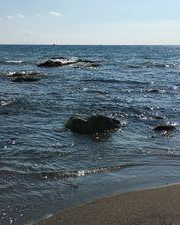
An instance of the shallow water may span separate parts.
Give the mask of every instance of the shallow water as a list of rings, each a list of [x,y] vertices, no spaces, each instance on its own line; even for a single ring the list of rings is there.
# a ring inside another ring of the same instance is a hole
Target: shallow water
[[[20,225],[32,223],[48,215],[94,198],[109,195],[119,191],[127,191],[172,183],[180,181],[180,144],[179,119],[180,87],[180,47],[176,46],[10,46],[0,45],[0,52],[0,190],[0,224],[4,225],[9,224]],[[119,119],[124,125],[122,129],[109,134],[93,137],[75,134],[65,130],[64,125],[71,115],[79,115],[87,117],[93,114],[101,114]],[[49,68],[37,67],[37,63],[52,57],[76,57],[100,62],[100,67],[92,68],[67,66],[55,68]],[[8,74],[21,71],[37,72],[41,75],[39,80],[35,82],[28,82],[14,83]],[[158,125],[168,123],[176,125],[176,131],[165,134],[153,132],[153,128]],[[159,93],[154,93],[149,90],[159,90]]]

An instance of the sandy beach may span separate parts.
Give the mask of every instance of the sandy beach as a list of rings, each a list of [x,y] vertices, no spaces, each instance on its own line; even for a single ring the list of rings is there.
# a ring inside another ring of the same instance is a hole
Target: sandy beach
[[[86,204],[70,209],[64,211],[52,217],[39,222],[35,225],[176,225],[180,224],[180,184],[175,184],[175,185],[158,188],[147,190],[136,191],[127,193],[121,193],[113,196],[96,200]]]

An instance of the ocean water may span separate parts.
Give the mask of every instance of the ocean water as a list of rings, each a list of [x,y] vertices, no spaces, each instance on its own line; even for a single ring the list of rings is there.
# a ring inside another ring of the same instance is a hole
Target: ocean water
[[[12,46],[0,45],[0,225],[12,224],[17,225],[32,224],[41,219],[65,209],[98,197],[107,196],[115,193],[180,182],[180,133],[179,129],[180,115],[180,47],[176,46],[29,46]],[[123,124],[123,128],[107,134],[96,136],[91,136],[75,134],[64,129],[67,120],[73,115],[78,115],[85,118],[95,114],[100,114],[118,119]],[[55,68],[49,68],[37,67],[37,64],[51,57],[64,57],[68,58],[75,57],[99,62],[100,66],[95,68],[67,66]],[[23,71],[40,73],[40,80],[33,82],[13,82],[9,74]],[[162,124],[172,124],[176,126],[176,130],[169,133],[154,133],[153,128]]]

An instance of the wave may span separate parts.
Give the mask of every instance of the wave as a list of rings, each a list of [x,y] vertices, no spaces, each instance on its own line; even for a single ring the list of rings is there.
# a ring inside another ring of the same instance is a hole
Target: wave
[[[95,174],[104,173],[112,172],[117,170],[131,167],[135,166],[139,166],[143,164],[136,164],[128,163],[126,164],[117,164],[113,166],[105,167],[93,168],[81,170],[70,171],[50,172],[43,172],[40,174],[39,175],[44,178],[47,179],[60,178],[58,179],[72,178],[76,178],[91,175]]]
[[[86,59],[79,59],[78,57],[74,57],[66,58],[62,57],[56,58],[57,57],[53,57],[48,60],[50,60],[54,62],[61,62],[62,64],[71,63],[75,63],[79,62],[86,63],[96,63],[94,62],[99,63],[99,61],[98,61]]]
[[[68,59],[63,58],[57,59],[49,59],[54,62],[59,62],[63,64],[67,64],[76,63],[78,62],[78,58],[77,57],[73,57]]]
[[[24,62],[20,60],[8,60],[10,61],[5,61],[5,63],[16,64],[20,64]]]
[[[25,65],[29,63],[30,62],[28,62],[21,60],[3,60],[5,61],[0,61],[0,64],[5,65],[20,65],[25,64]]]
[[[114,166],[103,167],[86,169],[82,170],[66,171],[58,171],[32,172],[28,172],[11,170],[5,169],[7,170],[0,170],[0,176],[23,176],[27,177],[27,176],[38,179],[61,179],[75,178],[82,177],[95,174],[106,173],[115,171],[121,169],[123,169],[136,166],[141,166],[145,164],[131,163],[127,163],[125,164],[117,164]]]
[[[18,72],[9,72],[8,71],[7,76],[11,77],[24,76],[35,76],[42,75],[42,73],[41,72],[31,71],[20,71]]]
[[[7,105],[11,103],[11,101],[1,100],[0,101],[0,107],[6,106]]]

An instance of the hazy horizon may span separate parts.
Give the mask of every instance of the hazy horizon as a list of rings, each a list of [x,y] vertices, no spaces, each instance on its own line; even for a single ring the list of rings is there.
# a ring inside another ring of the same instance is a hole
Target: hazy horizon
[[[91,0],[90,2],[82,0],[71,1],[55,0],[42,0],[27,2],[20,0],[13,1],[11,0],[1,0],[0,17],[0,44],[40,44],[81,45],[180,45],[180,16],[179,14],[180,2],[176,0],[169,1],[165,0],[146,2],[142,0],[132,1],[134,0],[113,0],[110,5],[109,0]]]

